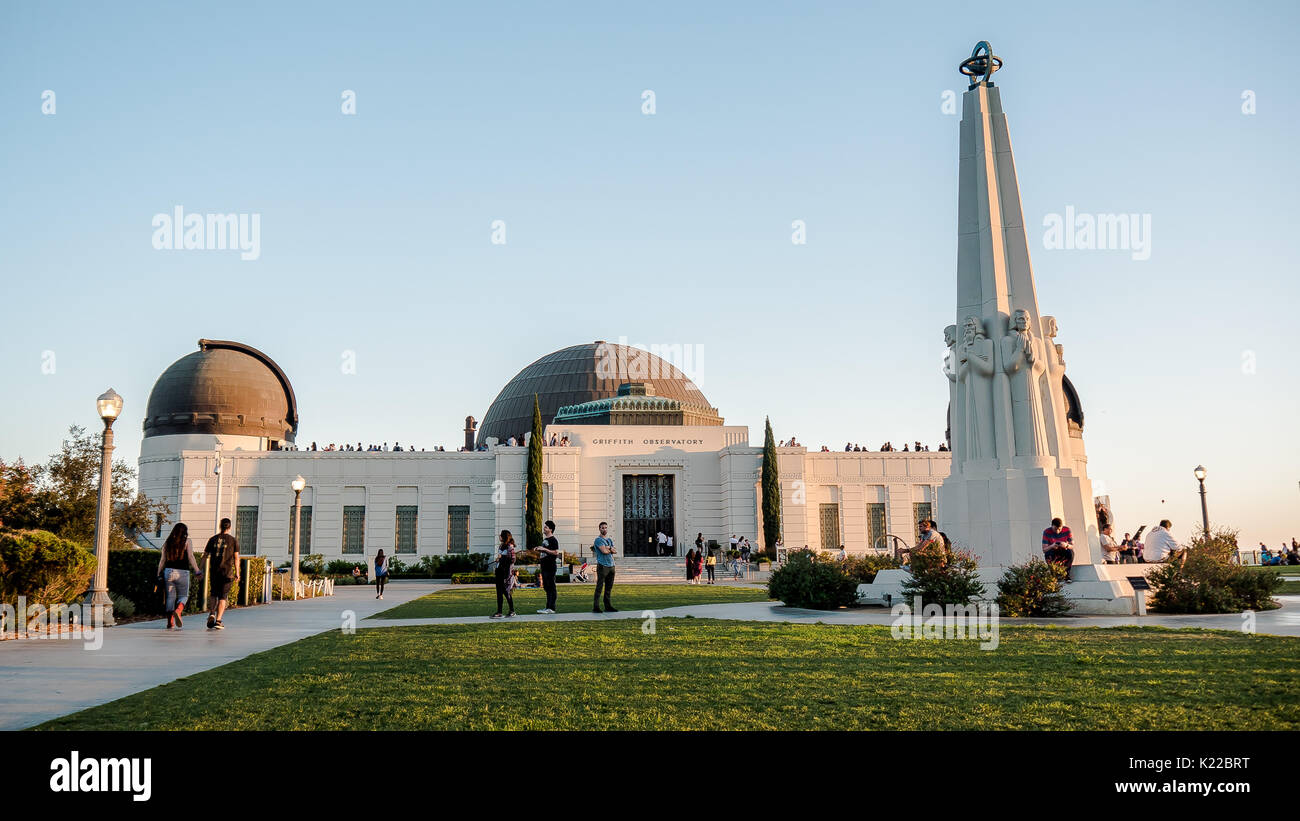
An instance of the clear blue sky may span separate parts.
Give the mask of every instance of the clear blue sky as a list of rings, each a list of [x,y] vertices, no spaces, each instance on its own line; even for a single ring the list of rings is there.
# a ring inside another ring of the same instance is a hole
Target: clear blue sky
[[[997,78],[1011,125],[1042,311],[1058,316],[1070,376],[1083,397],[1091,475],[1111,494],[1121,530],[1168,515],[1183,536],[1200,520],[1193,466],[1208,466],[1212,519],[1242,528],[1245,544],[1300,536],[1300,350],[1297,345],[1298,166],[1294,4],[1088,2],[1050,9],[1041,4],[696,4],[339,4],[4,4],[0,9],[0,198],[4,324],[0,331],[1,457],[46,458],[72,423],[96,426],[93,398],[110,385],[126,398],[120,453],[134,461],[148,393],[156,376],[203,337],[243,340],[274,356],[295,383],[305,441],[381,440],[456,446],[465,415],[480,417],[502,384],[537,356],[592,339],[703,346],[700,386],[727,419],[760,440],[763,417],[809,446],[941,440],[948,389],[939,367],[954,304],[958,118],[941,112],[942,92],[965,88],[955,66],[984,38],[1007,62]],[[179,205],[188,211],[261,214],[261,259],[244,263],[235,252],[153,250],[151,219]],[[1070,206],[1080,213],[1150,213],[1154,230],[1149,261],[1118,251],[1043,250],[1042,218]],[[342,90],[357,92],[357,115],[340,114]],[[507,221],[507,245],[489,243],[494,219]],[[790,244],[794,219],[807,221],[807,245]],[[656,92],[657,114],[641,114],[642,90]],[[356,351],[357,374],[341,373],[342,351]],[[41,114],[43,90],[56,92],[56,114]],[[1243,90],[1255,92],[1256,114],[1241,113]],[[42,373],[43,351],[54,351],[55,373]]]

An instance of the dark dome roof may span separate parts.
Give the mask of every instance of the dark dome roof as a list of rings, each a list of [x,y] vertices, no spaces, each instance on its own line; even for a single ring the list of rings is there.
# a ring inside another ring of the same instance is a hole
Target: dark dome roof
[[[166,369],[156,382],[150,396],[143,426],[145,436],[176,434],[223,434],[265,437],[293,443],[298,425],[296,400],[288,379],[276,363],[260,351],[240,343],[216,340],[199,340],[199,350],[178,360]]]
[[[643,381],[653,386],[654,395],[706,407],[710,405],[698,387],[677,368],[658,356],[634,347],[598,341],[568,347],[542,357],[526,367],[507,383],[490,406],[478,431],[478,443],[484,443],[488,437],[496,437],[500,442],[531,430],[534,393],[538,396],[543,426],[550,424],[561,407],[617,396],[620,384]]]

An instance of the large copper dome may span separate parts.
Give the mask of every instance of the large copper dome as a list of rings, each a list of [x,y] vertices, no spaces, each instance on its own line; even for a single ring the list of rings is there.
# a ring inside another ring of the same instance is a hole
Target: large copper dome
[[[543,425],[551,424],[559,408],[617,396],[620,384],[640,382],[652,386],[654,395],[705,408],[710,407],[708,401],[696,385],[671,363],[649,352],[629,346],[598,341],[565,348],[542,357],[526,367],[507,383],[490,406],[478,431],[478,443],[483,444],[489,436],[502,442],[531,430],[534,393],[538,398]]]
[[[199,350],[183,357],[167,368],[155,383],[149,399],[143,426],[145,437],[172,434],[221,434],[255,436],[293,443],[298,426],[296,400],[288,379],[276,363],[260,351],[240,343],[216,340],[199,340]]]

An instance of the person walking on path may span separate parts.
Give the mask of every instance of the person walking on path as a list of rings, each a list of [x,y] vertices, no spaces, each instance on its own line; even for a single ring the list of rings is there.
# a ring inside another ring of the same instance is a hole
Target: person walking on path
[[[494,556],[495,566],[495,579],[497,602],[497,611],[490,618],[498,619],[503,617],[502,608],[503,600],[509,604],[508,618],[516,615],[514,607],[512,591],[515,579],[514,574],[515,555],[516,551],[513,536],[509,530],[501,530],[499,540]]]
[[[705,561],[705,566],[708,579],[707,584],[711,585],[715,584],[715,571],[717,560],[717,558],[714,552],[710,551]]]
[[[230,518],[222,518],[219,524],[219,533],[211,537],[206,544],[204,552],[209,561],[210,591],[209,615],[206,626],[210,629],[224,629],[223,616],[228,604],[228,598],[232,586],[238,584],[240,561],[238,542],[229,532],[231,525]]]
[[[383,600],[383,593],[389,574],[389,559],[385,554],[382,548],[377,553],[374,563],[377,591],[376,600]]]
[[[557,603],[557,591],[556,582],[557,564],[561,553],[558,541],[554,536],[555,525],[553,521],[547,519],[543,524],[543,531],[544,539],[538,549],[540,556],[540,571],[541,585],[546,591],[546,603],[544,608],[536,611],[541,614],[555,614]]]
[[[182,628],[182,614],[187,603],[189,594],[191,567],[196,578],[202,578],[202,572],[197,565],[193,552],[187,526],[183,523],[177,523],[167,538],[161,553],[158,568],[158,576],[166,592],[165,608],[168,614],[167,629]]]
[[[614,542],[607,537],[608,527],[607,522],[601,522],[599,526],[600,536],[593,541],[593,549],[597,562],[597,572],[595,588],[593,599],[593,613],[602,613],[601,606],[602,588],[603,594],[604,612],[619,612],[611,605],[611,593],[615,575],[614,554]]]

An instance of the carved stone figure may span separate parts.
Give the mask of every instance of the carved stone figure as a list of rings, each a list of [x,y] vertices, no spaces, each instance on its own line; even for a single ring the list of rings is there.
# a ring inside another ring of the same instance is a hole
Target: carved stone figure
[[[1046,372],[1039,378],[1038,383],[1045,408],[1052,410],[1049,419],[1052,433],[1057,444],[1054,450],[1063,467],[1068,466],[1070,450],[1069,441],[1069,432],[1063,386],[1065,363],[1063,357],[1063,346],[1054,342],[1059,326],[1054,316],[1045,316],[1041,319],[1048,352]],[[1055,394],[1057,398],[1053,399],[1052,386],[1056,387]]]
[[[1016,456],[1040,456],[1050,454],[1049,436],[1039,380],[1047,371],[1046,354],[1042,342],[1034,338],[1031,331],[1029,313],[1023,309],[1016,309],[1013,314],[1012,328],[1001,341],[1002,366],[1009,377],[1015,450]]]
[[[945,345],[948,349],[944,358],[943,371],[950,383],[950,393],[948,431],[948,447],[953,453],[962,454],[964,445],[964,408],[958,401],[957,353],[955,349],[957,341],[957,325],[947,325],[944,330]]]
[[[965,459],[995,459],[993,426],[992,378],[995,370],[993,341],[986,337],[979,319],[969,315],[963,323],[963,340],[958,352],[958,374],[963,390],[963,437],[966,449]]]

